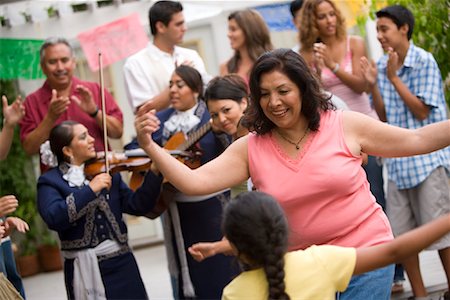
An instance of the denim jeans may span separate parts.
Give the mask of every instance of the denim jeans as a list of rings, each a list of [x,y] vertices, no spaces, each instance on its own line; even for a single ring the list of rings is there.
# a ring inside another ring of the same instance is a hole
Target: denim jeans
[[[346,290],[341,293],[337,293],[337,300],[391,300],[391,289],[394,273],[394,265],[389,265],[389,266],[362,274],[353,276]]]
[[[17,270],[13,253],[11,245],[11,241],[9,239],[5,240],[1,243],[0,250],[0,272],[4,273],[7,278],[14,286],[25,300],[25,294],[23,285],[22,280]]]

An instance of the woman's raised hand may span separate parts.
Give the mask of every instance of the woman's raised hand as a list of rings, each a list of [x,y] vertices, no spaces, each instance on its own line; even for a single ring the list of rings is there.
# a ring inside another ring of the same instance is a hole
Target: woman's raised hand
[[[8,105],[8,101],[6,96],[4,95],[3,94],[2,99],[3,109],[4,125],[14,127],[23,117],[25,113],[25,108],[21,99],[21,95],[17,96],[16,100],[10,105]]]
[[[97,193],[104,189],[110,189],[112,180],[110,175],[107,173],[101,173],[97,175],[90,181],[89,185],[93,192],[96,193]]]
[[[152,134],[159,129],[160,125],[160,121],[156,115],[156,110],[153,109],[149,111],[145,111],[140,109],[137,114],[134,122],[137,135],[137,139],[139,144],[144,150],[153,142],[152,138]]]
[[[369,86],[373,86],[376,84],[377,80],[377,76],[378,72],[377,71],[377,67],[374,61],[373,60],[369,61],[366,57],[362,56],[360,60],[361,69],[364,77],[369,84]]]

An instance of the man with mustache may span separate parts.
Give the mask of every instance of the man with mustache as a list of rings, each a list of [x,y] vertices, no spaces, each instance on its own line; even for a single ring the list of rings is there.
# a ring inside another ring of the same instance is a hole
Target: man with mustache
[[[29,155],[39,153],[40,146],[48,139],[50,131],[54,126],[66,120],[72,120],[77,121],[87,127],[89,132],[95,139],[95,147],[98,152],[104,150],[104,144],[101,107],[101,94],[99,84],[92,82],[83,81],[72,75],[76,65],[72,47],[65,38],[48,38],[40,48],[40,61],[41,67],[47,79],[41,88],[26,97],[25,103],[26,113],[20,123],[20,136],[25,152]],[[109,92],[105,90],[106,119],[108,136],[112,138],[121,138],[123,131],[123,119],[122,112]]]

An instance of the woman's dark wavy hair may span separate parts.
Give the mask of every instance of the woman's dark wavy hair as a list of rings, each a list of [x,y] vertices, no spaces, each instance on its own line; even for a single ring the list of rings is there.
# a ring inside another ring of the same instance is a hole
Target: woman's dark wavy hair
[[[317,131],[320,124],[320,113],[327,110],[334,109],[334,107],[330,100],[331,96],[324,93],[319,82],[313,74],[304,59],[297,53],[289,49],[277,49],[260,56],[253,67],[250,76],[250,104],[248,110],[244,116],[243,125],[259,134],[264,134],[272,130],[276,126],[264,113],[260,105],[261,93],[261,89],[260,84],[262,75],[276,71],[280,72],[289,78],[300,90],[301,112],[308,120],[308,126],[311,131]]]
[[[199,99],[203,99],[203,83],[201,74],[194,68],[187,65],[181,65],[177,67],[176,67],[174,71],[174,73],[181,77],[181,78],[193,92],[195,92],[199,94]]]
[[[76,125],[81,124],[75,121],[69,120],[61,123],[52,128],[50,132],[49,137],[50,147],[54,155],[57,157],[58,165],[64,162],[69,162],[70,159],[66,156],[65,156],[63,152],[63,148],[70,145],[74,137],[73,128]]]
[[[225,236],[238,249],[238,256],[244,264],[248,264],[253,268],[263,268],[269,285],[269,299],[290,299],[285,290],[284,254],[285,256],[288,246],[288,224],[282,208],[272,196],[262,192],[253,191],[239,194],[236,198],[229,202],[225,209],[222,224],[222,229]]]

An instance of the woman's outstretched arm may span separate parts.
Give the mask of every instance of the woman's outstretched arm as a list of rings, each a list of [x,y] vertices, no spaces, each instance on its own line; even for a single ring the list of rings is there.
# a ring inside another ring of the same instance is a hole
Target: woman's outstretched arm
[[[249,178],[247,151],[247,141],[246,136],[240,139],[227,148],[225,152],[217,158],[194,170],[181,163],[152,140],[152,133],[156,131],[159,127],[159,121],[155,114],[155,111],[146,112],[139,110],[135,120],[135,125],[138,141],[140,145],[149,156],[166,179],[182,192],[189,195],[200,195],[215,192],[235,185]]]

